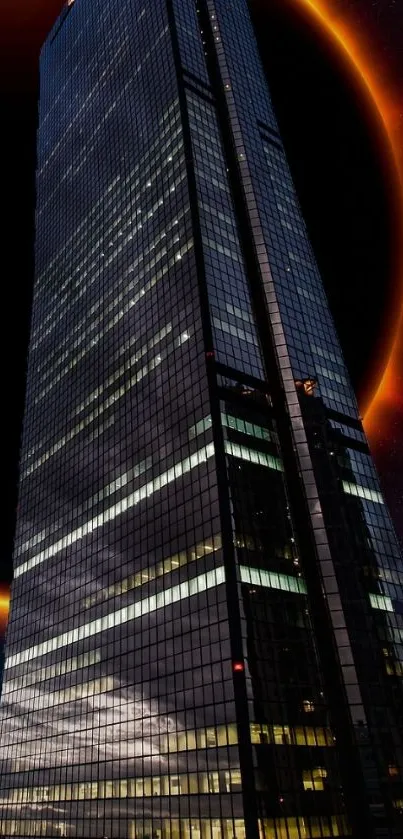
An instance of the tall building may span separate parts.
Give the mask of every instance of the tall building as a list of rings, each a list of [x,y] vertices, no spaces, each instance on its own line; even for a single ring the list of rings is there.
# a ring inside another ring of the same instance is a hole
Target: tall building
[[[402,677],[403,673],[403,571],[393,527],[382,496],[288,168],[257,49],[246,0],[77,0],[67,5],[48,38],[42,54],[38,161],[36,265],[11,613],[1,714],[1,836],[132,839],[312,839],[316,837],[403,837]]]

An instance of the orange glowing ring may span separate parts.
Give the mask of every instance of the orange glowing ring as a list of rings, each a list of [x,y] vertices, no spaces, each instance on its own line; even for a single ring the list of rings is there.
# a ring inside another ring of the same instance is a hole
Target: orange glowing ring
[[[10,599],[9,592],[4,583],[0,583],[0,643],[4,640],[4,636],[7,625],[8,616],[9,610],[9,603]]]
[[[0,612],[5,611],[3,610],[8,610],[9,602],[9,592],[4,590],[4,584],[2,584],[2,589],[3,589],[0,594]]]
[[[398,229],[396,240],[398,253],[396,255],[399,300],[397,313],[390,312],[394,322],[388,340],[389,344],[386,363],[378,380],[371,383],[370,392],[364,405],[364,425],[369,436],[374,438],[379,434],[382,410],[387,404],[397,402],[396,381],[399,370],[400,332],[403,322],[403,161],[401,137],[399,135],[399,107],[393,100],[385,85],[375,77],[372,69],[373,57],[360,41],[352,26],[344,21],[329,7],[329,0],[292,0],[292,3],[308,13],[331,38],[339,50],[341,55],[354,70],[360,80],[368,98],[380,119],[384,129],[385,137],[389,143],[395,171],[393,188],[395,193],[392,197],[396,205],[396,214]]]

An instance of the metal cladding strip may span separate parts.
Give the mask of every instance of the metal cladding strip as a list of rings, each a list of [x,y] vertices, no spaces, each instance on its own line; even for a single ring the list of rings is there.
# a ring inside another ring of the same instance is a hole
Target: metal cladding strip
[[[214,21],[215,33],[214,44],[227,106],[233,143],[237,156],[245,205],[248,213],[255,251],[260,270],[270,322],[278,369],[286,398],[297,455],[310,515],[323,587],[326,596],[336,644],[339,651],[338,639],[343,636],[343,661],[338,657],[353,724],[367,724],[366,717],[339,591],[334,591],[334,585],[337,580],[325,526],[301,411],[297,394],[273,278],[271,272],[268,253],[256,198],[254,193],[242,130],[238,115],[223,43],[219,31],[219,19],[215,0],[206,0],[210,20]],[[347,636],[349,645],[344,642]]]

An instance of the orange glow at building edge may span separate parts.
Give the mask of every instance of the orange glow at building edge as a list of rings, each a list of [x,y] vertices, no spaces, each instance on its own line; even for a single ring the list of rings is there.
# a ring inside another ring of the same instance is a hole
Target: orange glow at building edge
[[[10,596],[8,591],[3,584],[0,590],[0,642],[5,631],[7,624],[9,610],[9,606]]]
[[[388,356],[385,368],[378,380],[372,382],[371,393],[364,408],[364,423],[367,433],[371,436],[377,436],[380,430],[382,411],[388,405],[397,405],[399,398],[396,382],[401,364],[399,356],[403,349],[400,332],[403,325],[403,144],[399,131],[399,112],[403,107],[394,101],[385,83],[374,75],[374,57],[360,40],[351,23],[346,23],[327,0],[292,0],[293,4],[308,12],[326,33],[336,44],[348,65],[354,69],[375,109],[378,113],[389,141],[395,167],[395,181],[394,186],[398,232],[397,239],[399,251],[397,255],[397,273],[396,281],[400,294],[400,299],[397,312],[394,317],[394,324],[387,339],[389,343]]]

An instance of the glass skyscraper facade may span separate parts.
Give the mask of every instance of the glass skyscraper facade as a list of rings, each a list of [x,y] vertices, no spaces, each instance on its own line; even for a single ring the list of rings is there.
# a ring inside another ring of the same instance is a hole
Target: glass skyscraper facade
[[[130,839],[301,839],[333,837],[403,837],[403,568],[292,182],[259,57],[246,0],[77,0],[65,7],[42,52],[38,153],[36,267],[11,610],[1,711],[0,836]]]

